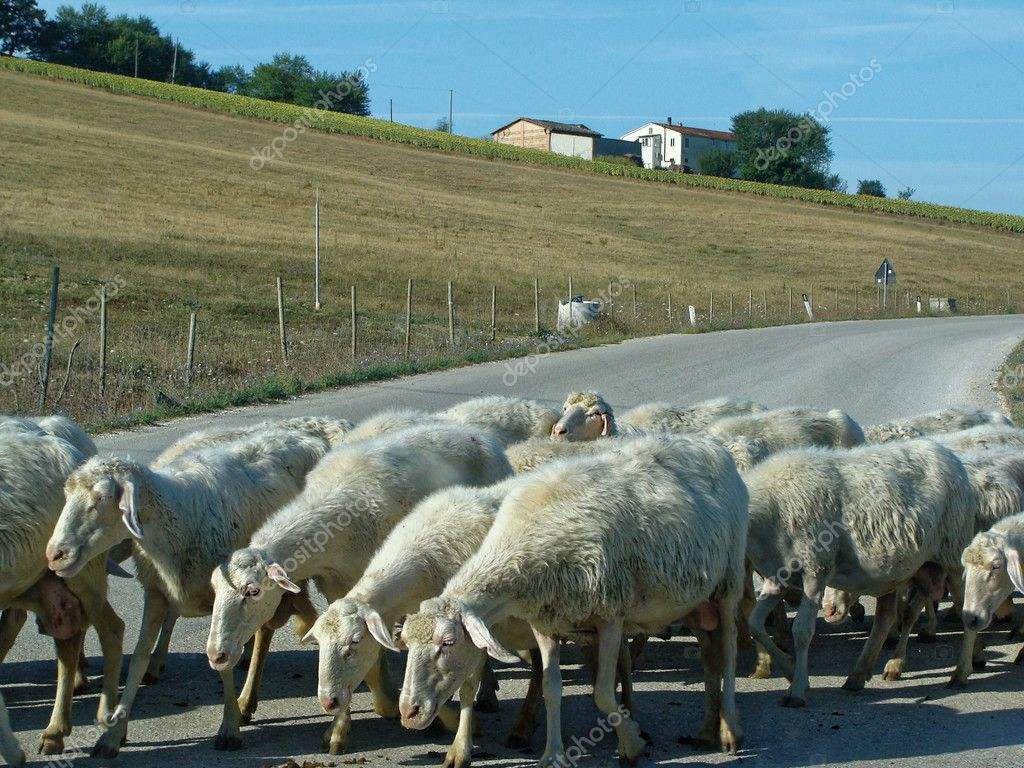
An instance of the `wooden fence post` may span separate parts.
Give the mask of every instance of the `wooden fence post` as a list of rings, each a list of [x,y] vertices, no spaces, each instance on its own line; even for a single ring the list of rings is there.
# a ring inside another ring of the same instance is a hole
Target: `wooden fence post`
[[[713,324],[714,310],[714,293],[713,289],[710,289],[709,294],[709,307],[708,322],[710,328]]]
[[[314,226],[315,246],[314,295],[314,302],[315,310],[320,310],[322,306],[321,302],[320,279],[320,199],[319,188],[316,189]]]
[[[534,277],[533,285],[534,291],[535,318],[535,333],[539,335],[541,330],[540,321],[539,294],[539,289],[538,278]]]
[[[635,320],[638,316],[637,303],[637,288],[635,282],[632,285],[632,302],[633,316]]]
[[[197,327],[197,316],[195,311],[190,314],[188,341],[186,359],[186,383],[191,383],[193,367]]]
[[[351,355],[353,362],[357,359],[358,348],[357,343],[358,336],[357,323],[357,289],[355,285],[352,285],[350,291],[350,313],[351,335],[350,344],[351,350]]]
[[[447,286],[448,320],[449,336],[451,349],[454,351],[455,347],[454,313],[453,302],[453,290],[452,281],[448,281]]]
[[[411,342],[411,315],[413,287],[413,280],[409,277],[407,285],[406,317],[405,330],[405,356],[408,360],[410,356]]]
[[[276,280],[277,302],[278,312],[280,348],[284,364],[288,365],[287,340],[284,306],[282,279],[278,276]]]
[[[667,302],[668,320],[671,324],[672,316],[672,295],[670,290],[667,298]]]
[[[790,321],[794,320],[793,319],[793,291],[792,286],[788,286],[788,316]]]
[[[59,281],[59,266],[55,263],[52,268],[50,297],[44,343],[44,354],[42,364],[41,387],[39,402],[40,411],[44,409],[49,384],[55,321],[57,308]]]
[[[730,290],[729,299],[729,307],[730,327],[734,327],[734,295]]]
[[[106,284],[101,286],[100,297],[100,348],[99,371],[99,396],[101,400],[105,397],[106,372],[107,354],[107,307]]]
[[[571,303],[573,296],[573,280],[571,274],[568,279],[568,286],[569,294],[568,299]]]
[[[768,317],[768,305],[766,288],[762,288],[762,298],[763,316],[766,321]]]
[[[496,340],[496,285],[492,285],[491,296],[491,340],[492,342]]]
[[[748,289],[748,303],[747,307],[748,313],[748,326],[752,321],[752,289]]]

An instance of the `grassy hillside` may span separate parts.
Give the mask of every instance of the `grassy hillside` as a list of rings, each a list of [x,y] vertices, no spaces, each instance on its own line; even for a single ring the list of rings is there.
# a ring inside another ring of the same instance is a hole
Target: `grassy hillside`
[[[533,275],[540,280],[544,324],[552,326],[555,303],[572,276],[576,293],[600,294],[612,280],[623,288],[613,322],[599,332],[613,336],[681,328],[679,306],[694,302],[706,316],[709,289],[715,291],[717,321],[728,323],[728,294],[736,295],[736,324],[744,322],[748,289],[754,291],[756,322],[785,321],[787,289],[813,293],[821,316],[851,316],[856,288],[861,316],[876,302],[870,276],[883,255],[893,258],[903,290],[971,298],[971,311],[1006,311],[1007,276],[1018,276],[1022,237],[1012,232],[687,186],[657,184],[310,131],[285,146],[282,158],[254,171],[252,154],[282,136],[282,126],[0,69],[0,114],[5,158],[0,167],[0,296],[7,310],[0,322],[0,360],[17,361],[42,337],[50,262],[61,263],[61,318],[87,302],[102,281],[123,279],[124,287],[110,306],[110,387],[103,404],[95,396],[97,318],[86,312],[58,342],[54,367],[58,390],[73,340],[82,339],[62,405],[88,420],[152,406],[159,391],[180,403],[247,388],[267,389],[267,377],[303,379],[354,371],[348,360],[349,285],[359,286],[361,360],[392,361],[402,358],[406,279],[415,280],[414,357],[433,366],[447,354],[446,280],[453,279],[460,354],[491,355],[528,347],[533,324]],[[312,311],[312,198],[321,188],[324,311]],[[292,364],[283,368],[277,348],[274,278],[284,277]],[[199,312],[198,370],[188,386],[181,377],[189,312]],[[15,387],[0,388],[0,410],[30,409],[36,387],[32,377],[21,377]],[[498,286],[498,343],[489,345],[490,285]],[[631,285],[637,285],[640,317],[632,319]],[[676,308],[671,323],[665,310],[669,293]],[[768,297],[768,318],[762,318],[761,291]]]

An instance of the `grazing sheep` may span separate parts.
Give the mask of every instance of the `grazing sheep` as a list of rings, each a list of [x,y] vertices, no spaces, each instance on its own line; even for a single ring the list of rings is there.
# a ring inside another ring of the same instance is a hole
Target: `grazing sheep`
[[[10,423],[0,434],[0,552],[0,608],[4,609],[0,657],[6,656],[31,610],[39,616],[47,632],[53,635],[57,647],[58,669],[57,692],[51,719],[40,740],[40,751],[46,755],[63,752],[65,735],[71,732],[70,707],[85,631],[89,623],[97,629],[104,657],[104,679],[97,713],[102,720],[116,705],[124,625],[107,602],[106,567],[102,559],[65,582],[47,574],[45,549],[47,541],[56,524],[64,501],[64,482],[86,458],[79,449],[66,440],[46,434],[35,428],[11,428]]]
[[[954,408],[937,411],[907,419],[892,421],[867,427],[865,431],[866,441],[870,443],[883,443],[898,440],[912,439],[928,435],[954,432],[981,425],[1012,426],[1012,422],[1002,413],[975,408]]]
[[[434,415],[439,418],[467,426],[488,430],[496,434],[504,446],[537,437],[548,437],[559,416],[557,411],[530,400],[498,396],[490,396],[468,400]]]
[[[965,642],[956,668],[950,682],[951,686],[964,687],[973,668],[973,647],[978,634],[989,626],[998,608],[1016,592],[1024,593],[1024,513],[1002,519],[986,532],[977,534],[962,554],[965,584],[962,615],[965,631]],[[1024,664],[1024,648],[1015,659],[1015,664]]]
[[[626,436],[640,436],[652,432],[684,434],[702,431],[716,421],[727,417],[764,411],[764,407],[756,403],[722,398],[706,401],[687,408],[658,403],[639,406],[626,413],[619,424],[611,407],[600,394],[592,392],[574,392],[569,395],[564,403],[562,416],[551,431],[551,438],[568,441],[586,441],[603,437]]]
[[[808,683],[807,657],[816,618],[827,586],[855,593],[879,597],[875,622],[859,661],[843,688],[859,691],[870,677],[883,642],[896,616],[896,590],[913,579],[927,581],[913,618],[945,575],[956,593],[960,588],[959,551],[973,533],[973,492],[965,468],[951,451],[925,439],[837,452],[816,448],[790,451],[770,458],[743,475],[751,497],[748,556],[754,568],[766,578],[749,622],[753,635],[793,681],[784,706],[804,706]],[[782,652],[765,631],[765,618],[779,603],[786,589],[799,589],[803,596],[792,628],[797,665]]]
[[[250,437],[261,432],[281,430],[298,432],[325,440],[332,446],[346,439],[348,434],[353,428],[352,423],[346,420],[321,417],[297,417],[295,418],[260,422],[252,425],[234,428],[225,428],[217,427],[193,432],[180,439],[160,453],[150,466],[155,469],[166,466],[182,455],[213,446],[221,445]]]
[[[173,463],[157,470],[124,458],[93,458],[72,474],[65,485],[66,502],[46,552],[50,568],[60,576],[72,577],[124,539],[135,538],[137,566],[145,594],[142,628],[131,662],[122,702],[110,719],[109,728],[99,739],[92,754],[107,757],[116,755],[125,739],[130,712],[162,626],[179,616],[194,617],[209,615],[213,601],[209,574],[277,509],[300,492],[306,475],[329,449],[326,440],[294,432],[266,431],[247,438],[179,456]],[[262,660],[254,657],[240,703],[236,698],[234,679],[230,674],[221,675],[225,694],[224,718],[215,743],[219,749],[240,747],[239,726],[245,712],[252,712]]]
[[[487,653],[503,662],[517,660],[495,635],[507,640],[511,617],[528,623],[542,655],[544,700],[548,714],[547,743],[541,764],[564,765],[567,757],[561,740],[559,638],[583,639],[599,646],[594,700],[617,732],[621,758],[634,763],[647,746],[632,713],[615,704],[615,674],[623,635],[659,630],[685,616],[701,639],[708,713],[699,738],[734,753],[741,737],[734,694],[736,640],[735,613],[743,587],[747,495],[730,455],[712,439],[677,436],[636,440],[616,450],[552,464],[522,476],[507,495],[481,547],[449,581],[441,596],[422,602],[419,612],[406,619],[400,636],[410,651],[400,703],[403,725],[424,730],[458,690],[463,718],[468,718]],[[462,767],[470,761],[468,728],[449,752],[448,764]]]
[[[334,449],[308,477],[304,492],[256,531],[247,545],[232,554],[214,571],[211,582],[216,595],[207,651],[211,666],[227,676],[240,657],[244,642],[272,615],[285,592],[296,590],[295,581],[315,579],[320,590],[332,601],[344,596],[365,570],[370,558],[396,524],[408,514],[416,503],[435,491],[454,485],[482,486],[492,484],[512,474],[499,441],[490,433],[451,424],[422,426]],[[383,663],[365,679],[375,694],[378,715],[394,715],[393,693],[389,691]],[[325,747],[334,755],[344,748],[348,727],[347,709],[339,713],[325,736]]]
[[[932,435],[930,438],[958,452],[974,449],[994,449],[1003,448],[1024,449],[1024,429],[1011,426],[989,425],[982,425],[952,433]]]
[[[727,442],[741,438],[762,441],[761,450],[774,454],[787,449],[817,446],[839,448],[850,448],[864,443],[864,436],[860,426],[850,417],[840,410],[820,411],[794,408],[776,410],[718,420],[707,429],[707,433]]]
[[[12,731],[2,695],[0,695],[0,754],[8,765],[20,768],[26,762],[26,757]]]

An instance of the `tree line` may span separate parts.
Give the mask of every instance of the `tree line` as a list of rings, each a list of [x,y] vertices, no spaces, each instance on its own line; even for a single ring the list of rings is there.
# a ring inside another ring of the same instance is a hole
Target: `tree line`
[[[251,69],[238,65],[215,68],[170,36],[162,34],[151,18],[144,16],[110,15],[104,7],[95,3],[84,3],[80,9],[64,4],[51,16],[38,6],[36,0],[0,0],[0,53],[11,55],[24,54],[38,60],[81,68],[180,84],[346,113],[369,115],[369,90],[362,71],[329,72],[316,70],[304,56],[281,53]]]

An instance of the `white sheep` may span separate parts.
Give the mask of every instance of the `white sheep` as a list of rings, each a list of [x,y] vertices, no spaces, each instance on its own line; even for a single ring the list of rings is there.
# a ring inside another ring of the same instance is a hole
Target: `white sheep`
[[[608,440],[573,442],[553,440],[549,438],[532,438],[509,446],[505,452],[513,469],[517,474],[531,471],[552,461],[586,455],[596,454],[619,447],[626,440],[617,438]]]
[[[808,683],[808,650],[826,586],[880,598],[871,634],[857,664],[843,688],[859,691],[870,677],[881,646],[896,616],[896,591],[911,579],[925,581],[913,618],[946,576],[956,592],[961,574],[959,554],[973,533],[973,492],[965,468],[952,452],[926,439],[837,451],[814,449],[793,450],[774,456],[744,474],[750,497],[750,528],[747,554],[755,570],[766,578],[749,623],[753,635],[793,681],[784,706],[804,706]],[[796,665],[774,643],[764,628],[765,616],[778,605],[786,589],[799,589],[803,596],[792,628]],[[902,669],[903,660],[894,658],[887,666],[887,676]],[[902,631],[910,632],[905,619]]]
[[[296,417],[287,419],[260,422],[242,427],[215,427],[190,433],[169,446],[156,457],[151,464],[151,468],[158,468],[168,465],[180,456],[213,446],[221,445],[250,437],[262,432],[280,430],[297,432],[326,440],[332,446],[346,439],[348,434],[353,428],[353,424],[345,419],[335,419],[323,417]]]
[[[599,646],[594,700],[618,735],[621,758],[634,763],[646,747],[633,714],[615,704],[615,672],[623,635],[657,631],[681,617],[688,617],[701,640],[706,672],[708,714],[699,736],[705,741],[735,752],[741,737],[734,695],[736,641],[735,612],[743,588],[747,495],[730,455],[715,441],[699,437],[669,436],[634,441],[617,450],[555,463],[521,476],[505,499],[481,547],[449,581],[441,596],[422,602],[419,612],[406,619],[400,637],[410,651],[400,703],[403,725],[416,729],[427,728],[443,705],[458,691],[463,718],[468,718],[486,654],[507,662],[517,658],[508,651],[511,617],[528,623],[543,656],[545,705],[548,713],[547,743],[541,764],[564,765],[567,757],[561,738],[559,639],[585,639]],[[463,740],[450,749],[448,764],[467,765],[470,746],[466,728]]]
[[[978,634],[989,626],[998,608],[1016,592],[1024,593],[1024,512],[1001,520],[988,531],[977,534],[962,554],[965,584],[962,614],[966,640],[950,685],[960,687],[965,686],[973,667],[973,645]],[[1024,664],[1024,648],[1015,659],[1015,664]]]
[[[245,642],[273,613],[284,594],[295,589],[295,582],[313,579],[331,602],[345,595],[361,576],[372,555],[395,525],[422,499],[433,492],[454,485],[487,486],[512,474],[500,443],[493,434],[452,424],[428,425],[387,434],[376,439],[342,445],[333,450],[308,477],[304,492],[256,531],[246,546],[232,553],[213,574],[212,585],[216,595],[207,651],[211,666],[226,675],[237,662]],[[365,678],[375,696],[378,715],[394,716],[396,709],[383,663]],[[325,747],[333,754],[343,750],[349,725],[347,709],[339,711],[325,737]]]
[[[982,425],[951,433],[931,435],[930,438],[958,452],[974,449],[994,449],[1001,448],[1024,449],[1024,430],[1013,426],[991,425]]]
[[[639,436],[652,432],[684,434],[702,431],[716,421],[727,417],[765,411],[764,406],[748,401],[720,398],[685,407],[656,403],[638,406],[625,414],[621,420],[617,420],[612,408],[600,394],[593,392],[574,392],[569,395],[564,403],[562,416],[552,429],[551,436],[556,439],[570,441],[594,440],[600,437]]]
[[[740,439],[760,441],[760,450],[773,454],[786,449],[817,446],[840,448],[853,447],[864,443],[864,435],[859,425],[843,411],[836,409],[825,412],[800,408],[786,408],[722,419],[707,427],[707,433],[725,442]]]
[[[46,552],[51,570],[62,576],[72,577],[125,539],[135,539],[136,560],[145,595],[142,629],[131,662],[123,698],[93,750],[96,756],[114,757],[126,738],[128,718],[161,627],[178,616],[191,617],[209,615],[214,600],[209,577],[214,568],[247,539],[270,515],[300,492],[306,475],[329,449],[326,440],[294,432],[266,431],[240,440],[183,455],[167,466],[154,470],[134,461],[117,458],[93,458],[72,474],[65,487],[66,502]],[[236,700],[233,675],[221,675],[225,696],[224,718],[215,743],[218,748],[237,748],[240,744],[239,727],[244,713],[253,711],[261,660],[255,657],[240,701]]]
[[[384,435],[398,431],[442,422],[437,416],[413,409],[400,409],[383,411],[372,416],[357,424],[346,436],[344,442],[353,443],[375,439]]]
[[[866,441],[870,443],[882,443],[898,440],[912,439],[928,435],[954,432],[981,425],[1012,426],[1012,422],[1003,413],[976,408],[952,408],[937,411],[906,419],[897,420],[870,426],[865,429]]]
[[[86,458],[93,456],[97,452],[95,444],[89,435],[74,421],[66,417],[55,415],[37,418],[28,418],[12,416],[0,415],[0,432],[21,431],[27,431],[32,432],[38,430],[42,432],[64,440],[72,445]]]
[[[0,516],[3,532],[0,543],[0,608],[5,609],[1,658],[9,651],[26,619],[28,610],[36,613],[56,642],[58,661],[57,693],[51,719],[40,740],[40,752],[53,755],[64,750],[64,737],[71,732],[70,707],[85,629],[90,623],[97,629],[104,657],[104,676],[97,717],[104,718],[116,705],[124,625],[107,602],[106,563],[101,559],[65,583],[47,573],[45,548],[63,507],[65,481],[85,459],[84,454],[69,442],[37,430],[12,428],[8,425],[0,434]]]
[[[3,697],[0,694],[0,754],[8,765],[19,768],[25,763],[26,757],[12,731]]]
[[[467,426],[488,430],[496,434],[504,446],[537,437],[547,437],[560,416],[557,411],[534,401],[500,396],[489,396],[469,400],[437,413],[437,417]]]

